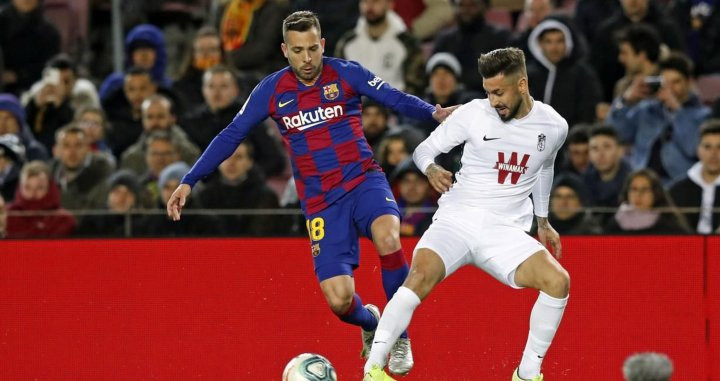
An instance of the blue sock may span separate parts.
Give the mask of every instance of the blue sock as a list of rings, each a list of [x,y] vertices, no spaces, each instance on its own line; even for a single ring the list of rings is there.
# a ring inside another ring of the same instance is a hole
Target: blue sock
[[[355,294],[349,309],[346,312],[339,316],[340,320],[344,322],[362,327],[366,331],[372,331],[377,327],[378,321],[372,313],[365,308],[359,295]]]
[[[392,298],[396,291],[401,287],[407,276],[409,271],[409,268],[402,249],[384,256],[380,256],[383,287],[388,301]],[[400,338],[407,338],[408,336],[407,331],[404,331],[400,336]]]

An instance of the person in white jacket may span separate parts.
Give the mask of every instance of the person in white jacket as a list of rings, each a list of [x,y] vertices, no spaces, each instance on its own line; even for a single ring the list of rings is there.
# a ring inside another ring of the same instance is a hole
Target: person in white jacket
[[[555,156],[563,144],[568,130],[567,122],[551,107],[530,97],[524,55],[517,47],[493,50],[479,58],[479,67],[488,98],[474,100],[460,107],[415,150],[413,157],[416,164],[426,175],[434,188],[442,194],[433,222],[416,246],[409,275],[388,304],[377,328],[370,355],[365,367],[366,381],[391,379],[382,371],[389,351],[399,334],[406,329],[415,309],[434,287],[461,267],[471,264],[482,269],[501,282],[513,288],[533,288],[539,290],[539,296],[532,310],[528,340],[519,366],[511,380],[542,380],[541,365],[561,320],[568,299],[570,282],[568,273],[543,245],[548,242],[558,259],[562,255],[559,235],[550,225],[547,219]],[[465,147],[461,160],[462,165],[453,184],[451,174],[434,162],[436,156],[463,143]],[[526,233],[531,227],[533,212],[537,218],[539,242]]]

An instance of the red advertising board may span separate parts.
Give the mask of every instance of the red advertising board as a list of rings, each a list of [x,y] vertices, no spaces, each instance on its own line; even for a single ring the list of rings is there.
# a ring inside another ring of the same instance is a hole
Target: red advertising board
[[[340,322],[328,309],[313,275],[309,245],[306,239],[184,239],[180,240],[77,240],[0,242],[0,380],[279,380],[286,361],[302,352],[318,352],[329,358],[338,370],[340,380],[361,380],[360,330]],[[624,358],[635,352],[652,350],[666,353],[674,360],[677,380],[709,380],[709,372],[718,373],[718,333],[707,328],[718,315],[720,240],[700,237],[565,237],[563,263],[572,277],[570,301],[562,324],[543,366],[546,379],[622,380],[621,366]],[[415,370],[402,380],[508,380],[518,362],[527,337],[529,312],[538,292],[511,290],[475,268],[464,268],[448,279],[417,309],[410,330],[416,361]],[[357,290],[365,303],[385,304],[378,261],[370,242],[362,241],[362,264],[356,273]],[[403,247],[410,253],[416,240],[406,240]]]

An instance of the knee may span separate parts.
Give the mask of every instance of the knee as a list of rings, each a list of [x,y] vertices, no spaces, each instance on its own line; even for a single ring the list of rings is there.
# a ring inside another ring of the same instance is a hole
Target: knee
[[[381,254],[386,254],[394,252],[401,248],[399,237],[399,229],[389,229],[378,234],[373,234],[373,240],[376,247]]]
[[[413,266],[410,271],[406,280],[404,286],[413,290],[422,300],[426,297],[437,283],[441,280],[439,275],[431,269],[423,266]]]
[[[327,301],[333,313],[339,316],[345,314],[349,309],[352,303],[354,295],[351,293],[342,293],[340,294],[334,294],[327,297]]]
[[[569,275],[567,271],[562,269],[547,276],[542,285],[542,291],[551,296],[558,298],[562,298],[566,297],[569,293],[570,283],[570,279]]]

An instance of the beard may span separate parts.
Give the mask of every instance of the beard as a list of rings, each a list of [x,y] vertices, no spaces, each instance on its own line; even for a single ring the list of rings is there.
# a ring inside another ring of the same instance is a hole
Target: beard
[[[372,26],[374,26],[378,25],[382,23],[386,20],[387,16],[386,14],[381,14],[383,15],[378,15],[373,17],[369,16],[366,15],[365,18],[368,24]]]
[[[514,106],[510,107],[505,107],[509,110],[507,116],[503,116],[498,109],[496,107],[496,111],[500,119],[504,122],[506,122],[512,119],[516,116],[519,111],[519,108],[522,102],[522,99],[519,99],[515,104]]]
[[[319,74],[321,70],[321,64],[319,65],[311,67],[314,69],[309,74],[302,69],[306,66],[302,66],[298,68],[297,68],[291,65],[291,67],[295,75],[302,80],[307,81],[311,81],[315,79]]]

